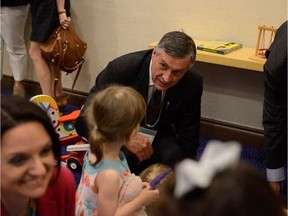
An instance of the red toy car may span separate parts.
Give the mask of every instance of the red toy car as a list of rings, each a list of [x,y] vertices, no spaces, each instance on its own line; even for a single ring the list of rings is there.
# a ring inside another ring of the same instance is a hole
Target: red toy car
[[[66,150],[70,153],[69,154],[61,156],[61,161],[65,162],[67,163],[67,167],[71,169],[73,171],[79,171],[82,169],[83,163],[83,159],[85,155],[86,151],[90,149],[90,144],[84,144],[81,142],[80,142],[73,145],[69,145]]]

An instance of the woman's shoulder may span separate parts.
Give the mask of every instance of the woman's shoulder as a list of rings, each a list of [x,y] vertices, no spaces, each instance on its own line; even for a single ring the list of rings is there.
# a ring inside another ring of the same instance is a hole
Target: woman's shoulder
[[[70,170],[66,166],[61,166],[59,171],[59,168],[54,168],[52,179],[50,183],[44,196],[37,200],[36,208],[39,215],[62,215],[69,216],[75,214],[75,180],[74,176]],[[47,214],[47,206],[50,206],[49,209],[51,212]]]
[[[72,172],[66,166],[62,166],[59,168],[54,168],[51,180],[46,192],[45,196],[50,197],[58,196],[59,197],[62,195],[60,194],[67,195],[75,193],[75,187],[76,189],[75,182],[75,178]]]
[[[72,187],[72,185],[75,189],[75,179],[73,174],[72,171],[65,166],[61,166],[59,170],[59,168],[54,168],[54,170],[50,187],[52,186],[57,187],[62,187],[60,188],[67,187]],[[56,172],[60,171],[59,172],[59,173]]]
[[[61,178],[59,179],[70,181],[72,184],[74,181],[74,176],[71,170],[69,169],[65,166],[61,166],[60,173],[58,178]]]

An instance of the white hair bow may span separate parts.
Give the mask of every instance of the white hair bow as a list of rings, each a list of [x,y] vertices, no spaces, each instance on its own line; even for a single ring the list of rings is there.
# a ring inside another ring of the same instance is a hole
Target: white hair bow
[[[229,142],[225,143],[220,141],[211,140],[207,145],[199,161],[200,162],[195,161],[191,159],[186,159],[176,165],[175,170],[176,179],[176,183],[174,193],[175,197],[179,198],[190,191],[194,189],[195,187],[206,188],[209,186],[215,174],[223,170],[227,167],[239,161],[241,151],[241,147],[239,143],[235,142]]]

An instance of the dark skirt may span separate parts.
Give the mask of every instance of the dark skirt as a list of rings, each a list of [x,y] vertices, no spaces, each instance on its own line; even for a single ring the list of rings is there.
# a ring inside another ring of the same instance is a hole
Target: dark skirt
[[[31,12],[32,20],[32,27],[30,39],[32,41],[44,42],[45,41],[49,38],[53,31],[53,30],[59,26],[59,17],[57,8],[57,4],[56,0],[31,0],[30,3]],[[65,7],[67,16],[70,16],[70,0],[65,0]]]

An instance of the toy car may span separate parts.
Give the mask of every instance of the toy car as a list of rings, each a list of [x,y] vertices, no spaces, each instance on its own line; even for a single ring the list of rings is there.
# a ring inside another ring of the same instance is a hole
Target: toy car
[[[83,159],[85,155],[86,151],[90,149],[90,144],[76,143],[77,144],[67,146],[67,152],[69,152],[69,154],[61,156],[61,160],[64,162],[66,162],[68,168],[69,168],[73,171],[79,171],[82,169],[83,163]]]

